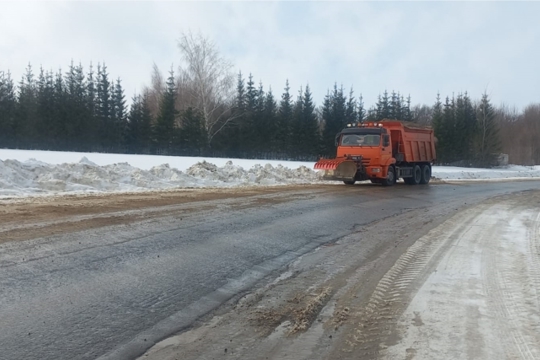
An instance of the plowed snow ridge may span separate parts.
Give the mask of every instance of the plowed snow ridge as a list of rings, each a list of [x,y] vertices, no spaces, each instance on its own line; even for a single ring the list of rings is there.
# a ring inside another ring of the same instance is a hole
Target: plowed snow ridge
[[[142,191],[158,189],[217,187],[262,186],[320,183],[322,173],[312,170],[315,162],[306,162],[205,158],[190,157],[110,154],[12,150],[0,149],[0,198],[41,194]],[[494,169],[483,169],[435,166],[432,174],[437,179],[465,181],[504,179],[540,178],[540,166],[527,167],[521,166],[512,166]]]

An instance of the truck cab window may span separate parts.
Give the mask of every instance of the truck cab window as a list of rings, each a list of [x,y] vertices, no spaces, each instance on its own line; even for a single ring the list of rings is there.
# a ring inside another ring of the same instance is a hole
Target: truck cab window
[[[345,146],[378,146],[380,143],[380,135],[374,134],[344,134],[340,143]]]

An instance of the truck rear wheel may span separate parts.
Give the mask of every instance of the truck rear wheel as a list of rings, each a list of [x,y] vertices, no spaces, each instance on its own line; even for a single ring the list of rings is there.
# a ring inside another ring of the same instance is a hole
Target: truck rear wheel
[[[421,171],[421,179],[420,184],[428,184],[430,180],[431,176],[431,167],[428,165],[423,165]]]
[[[382,179],[382,185],[385,186],[391,186],[395,184],[396,183],[395,170],[393,166],[389,166],[386,177],[383,181]]]
[[[343,180],[344,184],[349,185],[354,185],[356,181],[354,180],[344,180],[344,182]]]
[[[422,177],[422,171],[419,165],[414,165],[413,170],[413,175],[411,179],[410,177],[410,184],[412,185],[416,185],[420,184]]]

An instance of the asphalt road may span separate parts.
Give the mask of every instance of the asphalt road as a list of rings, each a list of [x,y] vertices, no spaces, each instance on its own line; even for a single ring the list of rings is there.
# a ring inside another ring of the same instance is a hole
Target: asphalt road
[[[315,191],[309,188],[291,191],[290,199],[275,199],[270,195],[243,199],[244,206],[233,206],[225,200],[206,201],[196,206],[184,216],[169,216],[127,225],[118,225],[44,238],[0,244],[0,359],[133,359],[158,341],[189,326],[197,319],[237,295],[247,291],[268,275],[276,275],[289,262],[319,246],[355,232],[363,225],[417,208],[453,207],[457,209],[500,194],[540,188],[540,181],[521,181],[517,182],[418,186],[399,185],[391,188],[375,186],[329,186]]]

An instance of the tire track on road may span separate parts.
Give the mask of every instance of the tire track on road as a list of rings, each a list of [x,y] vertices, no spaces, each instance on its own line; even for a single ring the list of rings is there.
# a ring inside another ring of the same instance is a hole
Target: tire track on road
[[[533,329],[539,327],[530,319],[530,315],[538,312],[538,308],[527,303],[531,300],[529,269],[530,259],[533,255],[530,250],[530,232],[525,228],[527,221],[521,221],[530,217],[530,213],[519,216],[513,215],[507,209],[502,208],[506,215],[507,226],[498,226],[504,229],[501,236],[495,237],[497,247],[505,248],[505,251],[484,251],[484,265],[482,271],[486,293],[491,305],[488,309],[492,312],[501,335],[500,340],[507,346],[503,346],[507,358],[532,359],[538,359],[540,355],[534,345],[540,340],[529,334],[528,327]],[[517,251],[515,242],[522,240],[528,243],[524,249],[529,253],[522,253]],[[521,233],[516,234],[517,229],[522,229]],[[508,244],[515,246],[508,248]]]
[[[386,323],[380,331],[379,348],[373,346],[369,358],[410,358],[427,360],[456,358],[497,359],[540,359],[540,308],[539,304],[540,262],[538,251],[540,216],[535,199],[539,196],[537,192],[531,198],[530,194],[494,199],[456,216],[430,232],[426,237],[433,236],[433,243],[425,249],[443,256],[434,255],[428,262],[421,259],[414,264],[409,263],[411,255],[416,255],[415,246],[419,243],[428,243],[423,237],[405,253],[387,275],[398,274],[404,278],[399,281],[388,281],[378,284],[383,287],[394,286],[397,301],[407,299],[407,294],[400,296],[401,286],[408,286],[410,303],[402,304],[404,308],[396,321]],[[422,271],[415,277],[414,270],[401,270],[399,266],[414,269],[423,261],[427,267],[438,261],[437,269],[426,278],[422,278]],[[379,296],[378,302],[383,303],[388,300]],[[446,239],[438,234],[451,233]]]
[[[353,352],[367,359],[377,358],[380,351],[395,340],[395,324],[411,300],[418,289],[433,270],[443,255],[449,251],[450,247],[460,239],[477,216],[487,206],[485,205],[464,212],[443,224],[444,228],[455,229],[449,233],[441,232],[439,228],[433,230],[413,244],[398,260],[379,282],[368,303],[364,309],[358,309],[351,319],[357,326],[351,331],[341,351],[347,353]]]

